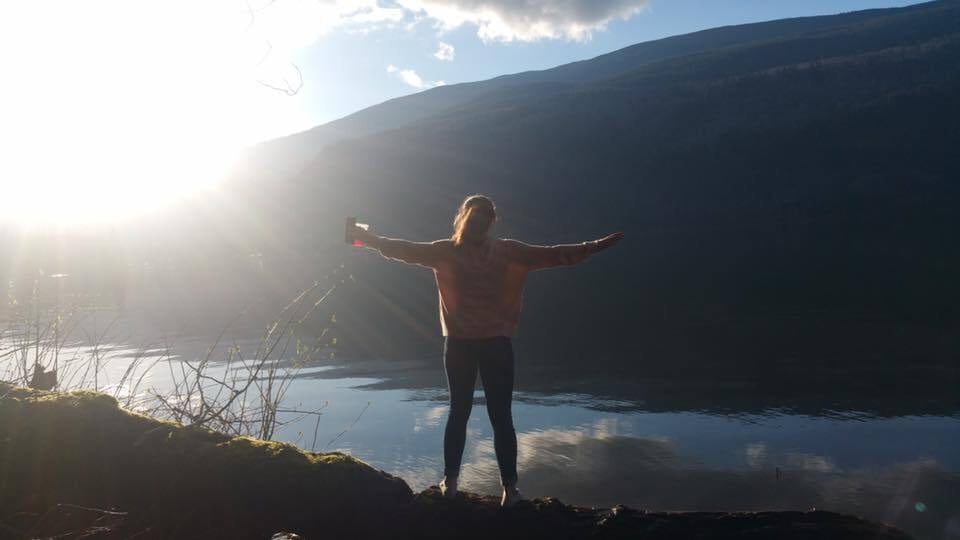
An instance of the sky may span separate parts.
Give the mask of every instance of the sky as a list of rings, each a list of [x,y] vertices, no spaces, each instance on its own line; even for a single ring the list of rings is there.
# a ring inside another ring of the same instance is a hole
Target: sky
[[[639,42],[715,27],[783,18],[908,5],[918,2],[899,0],[93,0],[34,0],[6,5],[0,23],[0,65],[3,87],[0,97],[0,144],[6,156],[0,163],[0,192],[4,193],[1,218],[53,220],[102,219],[161,205],[191,190],[215,184],[239,150],[259,141],[307,129],[383,101],[439,85],[467,82],[594,57]]]

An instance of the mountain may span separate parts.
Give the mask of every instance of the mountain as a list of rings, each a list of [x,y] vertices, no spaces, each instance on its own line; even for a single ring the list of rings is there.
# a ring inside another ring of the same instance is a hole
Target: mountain
[[[283,295],[330,272],[350,275],[329,302],[344,355],[429,358],[439,354],[436,296],[430,272],[389,262],[342,244],[343,217],[356,214],[384,235],[423,241],[448,236],[454,208],[467,193],[491,194],[501,211],[497,234],[542,243],[583,241],[620,229],[628,235],[621,244],[578,267],[537,272],[529,278],[518,346],[522,362],[560,365],[589,362],[599,370],[679,373],[846,367],[958,365],[960,317],[960,153],[956,149],[960,112],[960,1],[942,0],[908,7],[726,27],[632,46],[591,60],[474,83],[443,87],[393,100],[317,128],[258,146],[222,190],[130,232],[123,253],[144,252],[155,264],[202,276],[157,294],[170,305],[220,306],[196,299],[213,291],[256,304],[261,290]]]
[[[638,44],[588,60],[570,63],[549,69],[506,75],[483,81],[443,86],[387,101],[303,132],[265,142],[253,150],[253,155],[267,164],[278,158],[291,159],[299,166],[326,145],[342,140],[361,137],[412,124],[504,89],[510,93],[520,86],[538,83],[576,85],[612,78],[652,63],[668,59],[701,54],[725,48],[812,35],[873,23],[892,17],[905,18],[917,13],[929,14],[931,6],[923,4],[899,9],[866,10],[838,15],[794,18],[763,23],[728,26]]]
[[[641,44],[584,62],[475,83],[439,88],[379,105],[341,120],[270,144],[295,146],[302,165],[290,176],[249,175],[237,185],[268,185],[275,195],[260,221],[274,221],[277,235],[314,246],[318,231],[338,231],[344,214],[366,216],[382,234],[425,240],[447,236],[454,206],[467,194],[480,191],[495,197],[503,218],[498,233],[542,243],[580,241],[622,228],[628,240],[580,267],[531,275],[518,344],[530,362],[578,362],[587,357],[601,366],[668,366],[680,370],[705,364],[756,369],[772,364],[957,363],[953,352],[960,347],[960,250],[952,237],[960,228],[960,155],[955,148],[960,117],[960,1],[938,1],[909,7],[728,27]],[[355,255],[354,272],[366,284],[340,304],[346,342],[364,343],[377,355],[394,347],[425,355],[435,347],[436,309],[430,273]]]

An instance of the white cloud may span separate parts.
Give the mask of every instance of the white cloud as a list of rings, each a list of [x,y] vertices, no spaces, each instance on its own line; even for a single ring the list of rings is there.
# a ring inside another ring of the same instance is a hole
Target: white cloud
[[[455,57],[455,50],[454,46],[444,42],[440,41],[438,44],[438,50],[434,53],[434,57],[442,61],[453,61]]]
[[[605,29],[608,23],[616,19],[627,20],[645,8],[649,0],[397,0],[397,4],[417,16],[433,19],[443,30],[451,30],[467,24],[478,26],[478,36],[485,41],[536,41],[542,39],[565,39],[575,41],[589,40],[593,32]]]
[[[391,64],[386,69],[387,73],[394,74],[402,81],[409,86],[419,89],[426,89],[445,85],[445,81],[438,81],[430,82],[426,81],[415,71],[411,69],[403,69]]]
[[[419,21],[431,22],[445,32],[465,25],[476,26],[478,36],[486,42],[536,41],[544,39],[589,40],[594,32],[604,30],[611,21],[629,19],[649,5],[649,0],[396,0],[388,5],[378,0],[314,0],[310,2],[274,2],[259,0],[265,4],[259,9],[254,5],[255,31],[285,49],[303,47],[338,27],[354,33],[387,28],[413,29]],[[435,57],[446,61],[446,44],[441,42]],[[454,47],[449,47],[451,61]]]

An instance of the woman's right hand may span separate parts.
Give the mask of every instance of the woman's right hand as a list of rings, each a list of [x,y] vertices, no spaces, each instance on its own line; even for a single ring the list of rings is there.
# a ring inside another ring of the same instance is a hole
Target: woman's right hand
[[[379,237],[368,230],[358,226],[354,226],[352,233],[352,237],[356,240],[358,240],[365,245],[373,245]]]

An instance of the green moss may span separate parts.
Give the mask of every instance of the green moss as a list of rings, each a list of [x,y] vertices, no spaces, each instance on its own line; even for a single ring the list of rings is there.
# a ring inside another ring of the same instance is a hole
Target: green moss
[[[372,525],[361,510],[371,504],[384,508],[403,508],[413,497],[405,482],[376,470],[361,461],[341,453],[318,454],[304,451],[290,444],[243,437],[231,437],[205,429],[163,422],[121,409],[112,397],[93,392],[51,393],[0,385],[0,459],[0,506],[10,513],[64,503],[119,508],[131,513],[130,523],[148,523],[163,530],[163,534],[178,535],[216,525],[217,536],[264,537],[282,528],[307,531],[322,523],[325,530],[361,530]],[[233,532],[225,535],[223,526]]]

